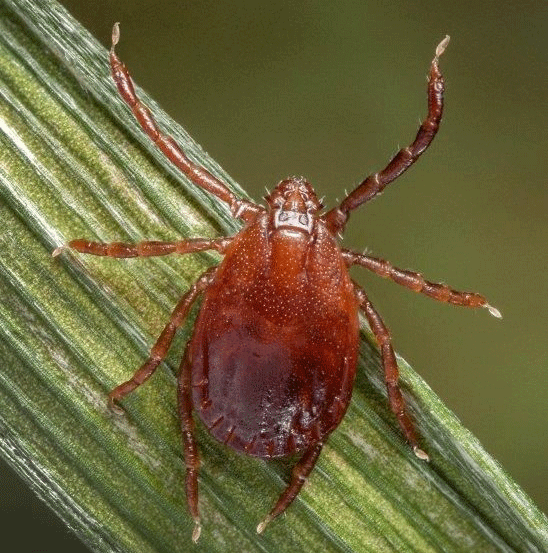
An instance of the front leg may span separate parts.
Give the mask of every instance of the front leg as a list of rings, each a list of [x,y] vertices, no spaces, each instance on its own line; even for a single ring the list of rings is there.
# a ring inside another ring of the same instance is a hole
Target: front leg
[[[227,237],[214,239],[191,239],[175,242],[146,241],[135,244],[129,244],[120,242],[106,243],[95,242],[82,239],[76,239],[71,241],[66,245],[58,247],[52,252],[52,256],[56,257],[62,253],[65,249],[73,249],[81,253],[118,258],[149,257],[167,255],[173,253],[183,254],[200,252],[207,250],[215,250],[223,254],[233,238]]]
[[[342,231],[349,217],[350,212],[373,198],[411,166],[429,146],[437,133],[441,121],[443,109],[444,80],[439,68],[439,58],[443,53],[449,42],[449,36],[446,36],[439,44],[436,49],[434,58],[431,64],[428,80],[428,115],[420,127],[413,143],[398,152],[383,170],[368,177],[342,201],[340,205],[332,209],[322,217],[333,234]]]
[[[149,109],[140,100],[135,91],[130,74],[125,66],[116,55],[115,49],[120,37],[119,24],[115,23],[112,32],[112,45],[110,51],[110,62],[113,79],[123,100],[131,109],[135,117],[144,131],[168,159],[179,169],[196,185],[216,196],[228,205],[233,217],[249,222],[259,213],[265,209],[249,201],[237,198],[227,186],[203,167],[190,160],[185,153],[172,137],[167,135],[162,132]]]
[[[204,272],[177,304],[167,324],[154,345],[151,349],[149,357],[146,361],[135,373],[131,379],[119,385],[109,393],[109,405],[116,412],[121,413],[122,409],[117,404],[121,399],[133,391],[147,380],[153,374],[160,364],[165,358],[175,335],[177,329],[182,325],[188,314],[194,302],[201,293],[205,291],[212,281],[217,267],[213,267]]]
[[[385,278],[389,278],[393,281],[414,291],[425,295],[436,300],[449,303],[454,305],[470,307],[482,307],[488,309],[491,315],[498,318],[502,318],[500,311],[488,303],[485,297],[477,293],[457,291],[444,284],[439,283],[435,283],[425,280],[421,274],[412,271],[399,269],[386,260],[356,253],[346,249],[342,251],[343,257],[348,266],[354,265],[358,265],[367,269]]]
[[[407,411],[406,404],[399,385],[399,371],[394,351],[391,342],[391,336],[389,331],[382,319],[373,306],[364,291],[356,284],[354,284],[355,290],[360,306],[366,317],[380,349],[381,357],[385,372],[385,379],[390,407],[397,419],[406,439],[413,449],[416,456],[421,459],[428,461],[429,458],[426,452],[419,448],[414,426],[410,417]]]
[[[186,476],[185,485],[187,504],[191,515],[195,524],[192,534],[192,539],[195,544],[198,540],[201,533],[200,517],[198,503],[198,475],[200,464],[199,452],[194,435],[195,424],[192,414],[193,409],[191,383],[192,369],[190,360],[188,354],[188,343],[182,359],[178,381],[178,402],[183,442],[183,448],[186,470]]]

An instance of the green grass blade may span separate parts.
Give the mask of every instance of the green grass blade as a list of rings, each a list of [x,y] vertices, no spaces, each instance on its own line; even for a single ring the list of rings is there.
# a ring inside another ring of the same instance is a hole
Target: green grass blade
[[[364,328],[358,380],[348,415],[332,435],[309,482],[294,505],[259,537],[254,529],[282,490],[291,462],[266,463],[239,455],[214,441],[199,424],[197,433],[203,460],[200,484],[203,531],[199,544],[191,544],[192,523],[187,513],[183,487],[184,475],[174,385],[180,354],[192,327],[192,319],[181,331],[167,361],[149,383],[125,400],[126,417],[116,417],[106,407],[107,392],[128,378],[142,363],[179,297],[216,257],[206,255],[123,261],[66,254],[52,260],[51,251],[72,238],[131,241],[226,234],[237,230],[225,206],[192,185],[166,162],[138,127],[111,84],[106,51],[54,1],[5,0],[0,11],[0,302],[0,454],[93,551],[155,552],[196,551],[286,552],[290,551],[425,552],[513,551],[540,552],[548,550],[548,523],[540,511],[402,359],[400,365],[407,397],[432,463],[419,462],[405,444],[388,408],[376,346]],[[196,159],[242,194],[236,184],[172,121],[143,93],[162,126]]]

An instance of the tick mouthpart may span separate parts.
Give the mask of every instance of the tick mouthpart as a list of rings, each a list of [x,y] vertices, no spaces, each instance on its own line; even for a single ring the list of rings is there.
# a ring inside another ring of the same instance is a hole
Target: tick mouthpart
[[[298,211],[289,211],[287,210],[279,209],[274,212],[274,226],[276,229],[283,228],[289,228],[298,229],[307,233],[308,235],[312,233],[314,221],[311,214]]]

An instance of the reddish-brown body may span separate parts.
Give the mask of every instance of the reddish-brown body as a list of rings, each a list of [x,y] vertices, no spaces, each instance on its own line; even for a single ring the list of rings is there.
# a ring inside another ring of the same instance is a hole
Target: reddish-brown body
[[[338,245],[323,223],[318,220],[312,235],[285,228],[272,230],[271,214],[263,213],[237,236],[231,244],[206,293],[189,347],[189,357],[192,367],[193,403],[202,420],[216,438],[236,449],[260,457],[277,457],[303,450],[312,443],[325,438],[340,422],[350,399],[355,372],[358,343],[358,302]]]
[[[444,82],[437,63],[448,42],[448,36],[438,46],[430,70],[428,85],[428,114],[411,145],[399,151],[383,170],[368,177],[337,206],[325,214],[312,186],[303,177],[292,177],[280,182],[266,200],[267,208],[237,198],[226,185],[202,167],[192,162],[172,139],[161,132],[148,108],[137,98],[128,71],[113,51],[120,34],[115,24],[110,59],[113,78],[124,101],[128,104],[145,132],[165,154],[192,181],[227,204],[234,216],[246,224],[234,237],[211,239],[190,239],[172,243],[146,242],[134,245],[118,243],[104,244],[81,239],[70,241],[69,246],[80,252],[119,258],[190,253],[213,249],[226,256],[218,267],[207,270],[179,301],[144,365],[130,379],[109,392],[112,409],[120,410],[116,403],[148,379],[164,359],[177,329],[182,325],[192,305],[201,293],[205,296],[192,336],[183,356],[178,381],[178,396],[186,469],[186,491],[189,510],[195,522],[193,541],[201,535],[198,502],[199,453],[194,436],[193,410],[197,412],[212,434],[233,449],[266,459],[303,451],[293,470],[290,482],[257,530],[262,533],[267,523],[286,509],[295,498],[319,456],[328,434],[338,426],[349,404],[355,374],[358,343],[358,309],[363,312],[378,343],[384,369],[389,403],[405,437],[419,458],[429,459],[420,447],[398,383],[399,371],[389,332],[364,291],[349,279],[348,268],[355,264],[437,300],[463,306],[488,308],[493,316],[501,316],[480,294],[456,291],[447,286],[427,281],[418,273],[399,269],[384,260],[338,248],[337,235],[343,231],[351,211],[374,197],[415,162],[437,133],[442,114]]]

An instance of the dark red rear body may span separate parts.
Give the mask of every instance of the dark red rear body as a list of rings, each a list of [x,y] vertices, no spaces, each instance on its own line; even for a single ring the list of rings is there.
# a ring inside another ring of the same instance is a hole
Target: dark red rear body
[[[202,420],[216,438],[236,449],[260,457],[278,457],[302,450],[314,442],[321,441],[339,424],[349,403],[354,379],[358,344],[358,301],[337,244],[322,222],[316,219],[312,235],[290,228],[273,229],[271,213],[263,213],[235,237],[207,290],[189,348],[189,359],[192,366],[193,403]]]

